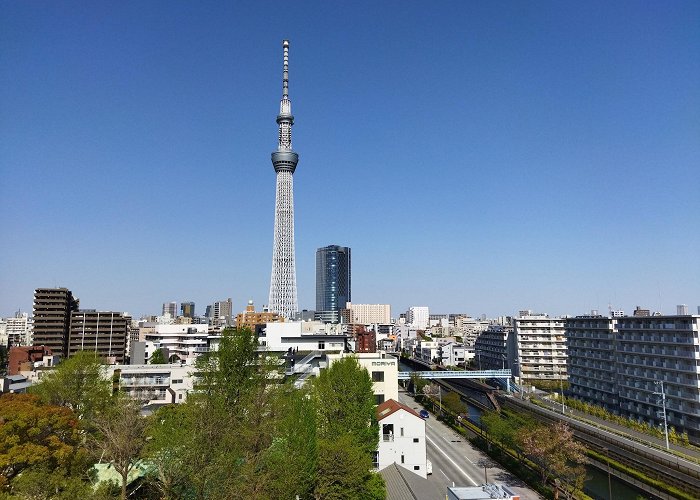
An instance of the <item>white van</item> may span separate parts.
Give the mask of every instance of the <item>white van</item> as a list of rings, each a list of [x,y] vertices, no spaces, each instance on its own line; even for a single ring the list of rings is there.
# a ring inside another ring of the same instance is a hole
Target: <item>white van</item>
[[[426,465],[426,471],[427,475],[431,475],[432,473],[432,464],[430,460],[427,460]]]

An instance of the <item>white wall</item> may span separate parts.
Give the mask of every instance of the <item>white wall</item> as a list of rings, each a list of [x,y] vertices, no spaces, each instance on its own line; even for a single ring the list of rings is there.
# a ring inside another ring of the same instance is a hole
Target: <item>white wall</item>
[[[422,477],[427,479],[426,466],[427,457],[426,452],[425,421],[401,408],[395,412],[379,421],[380,438],[378,448],[378,469],[380,470],[394,463]],[[393,430],[391,438],[385,437],[384,431],[389,424],[393,425]]]

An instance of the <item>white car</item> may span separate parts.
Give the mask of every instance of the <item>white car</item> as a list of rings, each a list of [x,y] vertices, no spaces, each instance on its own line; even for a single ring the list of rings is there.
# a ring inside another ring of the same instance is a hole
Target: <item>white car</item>
[[[431,475],[432,473],[432,464],[430,460],[427,460],[426,465],[426,471],[427,475]]]

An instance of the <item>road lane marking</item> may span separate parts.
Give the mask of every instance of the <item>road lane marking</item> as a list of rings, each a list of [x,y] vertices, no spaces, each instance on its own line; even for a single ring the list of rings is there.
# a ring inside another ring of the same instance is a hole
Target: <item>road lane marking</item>
[[[449,477],[440,469],[439,469],[440,471],[447,480],[450,481]]]
[[[426,436],[426,439],[431,442],[436,449],[450,462],[452,463],[454,467],[462,473],[475,487],[479,485],[456,463],[434,442],[430,437]]]

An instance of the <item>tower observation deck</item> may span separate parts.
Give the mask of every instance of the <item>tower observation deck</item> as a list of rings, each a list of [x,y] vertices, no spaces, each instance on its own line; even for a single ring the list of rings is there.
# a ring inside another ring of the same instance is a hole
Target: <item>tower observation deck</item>
[[[292,150],[292,127],[294,122],[288,90],[289,58],[289,40],[283,40],[283,77],[282,98],[280,102],[280,110],[276,120],[279,128],[277,151],[272,153],[271,158],[276,175],[276,192],[272,268],[269,296],[269,310],[289,318],[298,311],[295,262],[294,229],[293,175],[298,162],[298,154]]]

